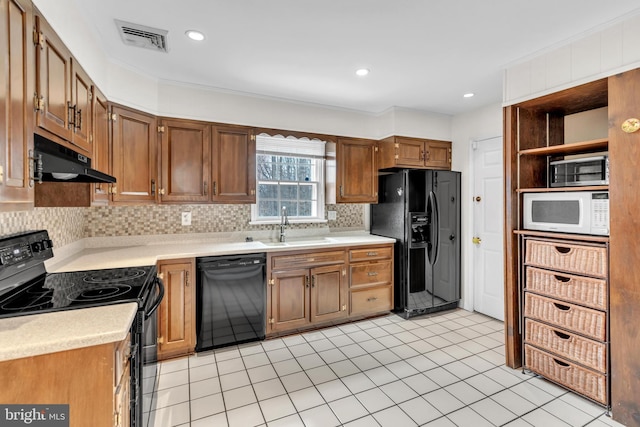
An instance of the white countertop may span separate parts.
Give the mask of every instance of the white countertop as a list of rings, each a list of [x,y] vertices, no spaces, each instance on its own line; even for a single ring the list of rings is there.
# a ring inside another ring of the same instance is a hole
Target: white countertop
[[[158,260],[222,255],[303,250],[394,243],[396,240],[361,232],[332,233],[321,235],[314,235],[301,230],[297,235],[289,236],[284,244],[273,241],[267,237],[262,241],[258,241],[261,236],[257,233],[256,241],[250,242],[239,241],[241,236],[217,233],[189,235],[135,236],[83,239],[61,248],[54,248],[55,257],[44,263],[49,273],[155,265]],[[137,310],[137,304],[129,303],[81,309],[0,319],[0,361],[44,354],[119,341],[126,337]]]
[[[127,303],[92,308],[78,309],[35,315],[19,316],[0,320],[0,361],[33,356],[120,341],[126,338],[136,313],[138,307],[136,303]]]
[[[233,241],[226,237],[220,237],[215,235],[192,237],[187,241],[181,239],[180,234],[172,241],[167,241],[166,236],[137,236],[102,239],[86,239],[85,245],[78,245],[75,251],[52,258],[45,263],[49,273],[153,265],[159,260],[168,259],[268,252],[288,251],[395,243],[394,239],[373,235],[363,232],[352,232],[350,233],[333,233],[322,235],[300,235],[288,238],[285,243],[274,242],[268,239],[260,241],[244,242]]]

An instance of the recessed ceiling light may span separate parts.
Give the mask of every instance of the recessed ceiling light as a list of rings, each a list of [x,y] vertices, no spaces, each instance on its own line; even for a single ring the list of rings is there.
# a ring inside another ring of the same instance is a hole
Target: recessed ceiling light
[[[474,96],[474,93],[466,93],[462,96],[465,98],[470,98]]]
[[[370,71],[371,70],[364,68],[363,68],[356,70],[356,72],[357,75],[362,77],[368,75]]]
[[[203,33],[199,31],[195,30],[189,30],[185,32],[185,35],[191,39],[196,41],[200,41],[204,40],[205,37]]]

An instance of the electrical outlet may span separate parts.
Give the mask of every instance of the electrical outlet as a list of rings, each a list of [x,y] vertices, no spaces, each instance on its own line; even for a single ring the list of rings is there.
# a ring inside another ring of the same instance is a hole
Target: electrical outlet
[[[191,224],[192,217],[192,213],[190,212],[182,212],[181,217],[181,222],[182,226],[190,226]]]
[[[337,211],[327,211],[328,216],[328,220],[336,220],[337,218]]]

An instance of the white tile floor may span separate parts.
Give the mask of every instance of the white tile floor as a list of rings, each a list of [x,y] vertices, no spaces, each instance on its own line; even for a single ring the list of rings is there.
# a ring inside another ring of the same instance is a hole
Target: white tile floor
[[[584,426],[599,427],[620,425],[607,417],[603,408],[537,377],[504,367],[503,323],[462,309],[407,320],[392,315],[287,337],[229,347],[161,363],[157,382],[146,387],[154,392],[144,396],[145,421],[149,427],[189,426],[194,427],[306,426],[395,427],[426,425],[432,427],[455,426]]]

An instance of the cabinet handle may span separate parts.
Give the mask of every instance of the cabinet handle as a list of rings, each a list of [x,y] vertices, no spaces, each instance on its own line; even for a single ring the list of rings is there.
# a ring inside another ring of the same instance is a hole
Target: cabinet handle
[[[155,195],[156,189],[156,184],[155,179],[151,179],[151,192],[154,196]]]
[[[309,280],[310,282],[309,276],[305,276],[305,282],[306,288],[309,288]]]
[[[75,128],[78,130],[82,128],[82,111],[83,110],[79,109],[74,113],[76,114],[75,119]],[[74,106],[74,110],[76,107],[77,106]]]
[[[371,297],[367,298],[368,303],[369,302],[373,302],[377,300],[379,298],[375,297]]]
[[[189,271],[185,271],[185,286],[188,287],[189,287]]]
[[[204,195],[206,195],[208,191],[208,184],[205,180],[203,183],[203,191]]]
[[[340,196],[343,197],[344,197],[344,194],[343,185],[340,185],[340,190],[339,188]]]
[[[562,367],[568,367],[571,366],[567,363],[554,358],[553,359],[554,363]]]
[[[367,275],[370,276],[377,276],[378,274],[378,272],[374,271],[372,272],[368,272]]]
[[[70,102],[68,100],[67,104],[68,112],[68,118],[67,116],[68,122],[68,127],[71,129],[75,129],[76,110],[76,106],[71,106]]]
[[[369,256],[377,256],[378,254],[378,252],[367,252],[366,255]]]
[[[563,254],[568,254],[571,250],[571,248],[567,247],[565,247],[555,246],[555,249],[558,253]]]
[[[214,196],[217,195],[217,183],[215,180],[213,183],[213,194]]]
[[[314,276],[313,274],[311,277],[311,287],[314,288],[315,288],[316,278],[315,274]]]
[[[426,158],[423,160],[428,161],[430,160],[430,151],[428,150],[424,153],[426,154]]]
[[[558,309],[564,311],[568,311],[572,308],[569,306],[564,305],[557,303],[553,303],[554,306]]]
[[[567,334],[565,334],[555,330],[553,330],[554,334],[559,338],[563,340],[567,340],[571,338],[571,336]]]
[[[572,280],[570,279],[572,278],[560,276],[558,275],[554,275],[554,279],[555,277],[556,281],[566,283]]]
[[[424,161],[426,156],[426,154],[424,150],[421,150],[421,152],[420,156],[422,161]]]

